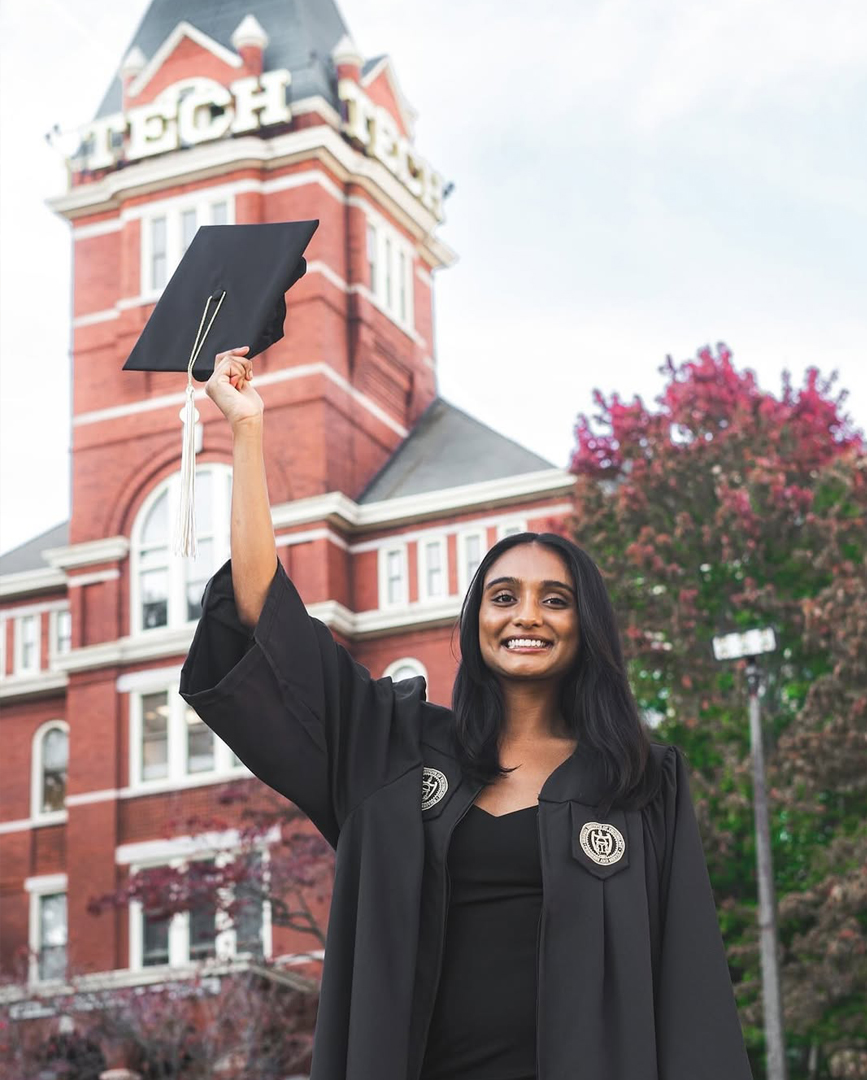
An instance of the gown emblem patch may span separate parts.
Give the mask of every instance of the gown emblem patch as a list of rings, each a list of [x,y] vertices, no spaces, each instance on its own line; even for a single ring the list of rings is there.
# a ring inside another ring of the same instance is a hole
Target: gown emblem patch
[[[586,855],[596,863],[600,865],[610,865],[619,861],[625,852],[625,841],[621,832],[613,824],[588,821],[583,826],[580,833],[580,843]]]
[[[422,811],[428,810],[442,800],[448,789],[448,782],[446,776],[439,770],[429,767],[424,767],[422,782]]]

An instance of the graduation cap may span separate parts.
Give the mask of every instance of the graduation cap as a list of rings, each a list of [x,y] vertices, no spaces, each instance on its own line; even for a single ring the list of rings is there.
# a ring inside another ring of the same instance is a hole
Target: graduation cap
[[[193,377],[204,382],[213,374],[215,354],[248,344],[250,359],[282,338],[286,312],[285,294],[307,271],[303,254],[318,225],[318,220],[264,224],[200,226],[152,313],[122,370],[187,372],[186,403],[180,414],[184,425],[181,471],[181,500],[175,534],[174,554],[197,557],[194,517],[195,449],[195,425],[199,414],[195,411]]]

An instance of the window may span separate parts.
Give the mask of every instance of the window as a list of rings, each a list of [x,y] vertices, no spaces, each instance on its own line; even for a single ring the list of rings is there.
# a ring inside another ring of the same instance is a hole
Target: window
[[[188,913],[187,921],[188,927],[188,957],[190,961],[200,961],[216,956],[217,919],[217,909],[215,900],[210,897],[206,897],[197,901]],[[214,868],[214,860],[196,860],[195,871],[191,866],[190,871],[198,876],[207,876]]]
[[[169,200],[163,200],[144,211],[141,223],[141,267],[142,297],[150,302],[156,299],[192,241],[200,224],[225,225],[234,221],[234,198],[215,198],[215,192],[202,189],[192,194],[188,193]]]
[[[420,599],[424,600],[433,599],[445,596],[447,592],[447,574],[446,569],[447,563],[445,538],[440,538],[419,541],[419,565]]]
[[[157,912],[143,911],[141,915],[142,953],[142,967],[157,966],[169,963],[169,939],[170,919],[162,916]]]
[[[150,224],[150,288],[155,291],[163,288],[167,280],[167,223],[165,215],[151,219]]]
[[[71,613],[69,609],[62,609],[55,612],[55,627],[54,650],[56,656],[62,655],[68,653],[71,649]]]
[[[408,601],[408,578],[406,546],[402,545],[397,547],[380,549],[379,558],[380,607],[404,604]]]
[[[200,776],[213,777],[231,774],[245,768],[229,747],[212,732],[174,689],[163,688],[131,693],[130,766],[130,782],[133,787],[179,787]]]
[[[31,983],[64,979],[66,975],[68,930],[67,921],[67,879],[64,873],[27,878],[23,884],[29,895],[29,925],[28,942],[30,950],[30,967],[29,976]]]
[[[68,758],[68,725],[62,720],[52,720],[40,726],[34,733],[31,750],[31,817],[35,824],[48,824],[67,819],[65,804],[67,788]]]
[[[422,676],[427,682],[428,676],[426,669],[422,663],[415,658],[405,657],[395,661],[386,668],[384,675],[390,677],[395,682],[411,678],[418,676]]]
[[[383,312],[399,325],[407,329],[411,328],[413,321],[412,289],[413,251],[411,244],[395,229],[388,225],[384,220],[377,218],[375,223],[368,220],[367,231],[367,255],[370,277],[369,286],[372,299]]]
[[[186,743],[186,770],[188,774],[214,770],[215,757],[214,750],[214,734],[192,709],[188,707],[185,711]]]
[[[387,308],[391,311],[392,305],[392,244],[390,238],[386,236],[385,241],[385,256],[384,261],[385,283],[385,300]]]
[[[197,213],[195,208],[182,211],[181,216],[181,238],[182,252],[186,252],[194,237],[197,230]]]
[[[17,617],[15,622],[16,640],[16,659],[15,670],[16,674],[32,673],[39,670],[39,625],[40,615],[35,613]]]
[[[235,887],[235,897],[238,907],[234,922],[235,942],[235,954],[241,953],[257,956],[264,955],[265,904],[262,898],[265,876],[265,861],[259,852],[247,855],[247,877]]]
[[[459,589],[462,595],[466,592],[480,564],[486,549],[486,533],[480,529],[472,532],[458,533],[458,567]]]
[[[58,727],[52,727],[42,737],[41,772],[42,776],[40,813],[55,811],[64,809],[66,795],[68,759],[68,736],[66,731]]]
[[[130,867],[131,874],[155,872],[169,864],[177,870],[188,869],[191,896],[197,897],[188,910],[168,917],[159,909],[146,910],[140,901],[130,901],[130,966],[134,969],[164,965],[178,967],[215,958],[241,954],[263,956],[270,953],[270,905],[263,898],[261,883],[267,862],[267,852],[247,855],[251,863],[249,879],[245,878],[230,890],[225,899],[234,907],[234,922],[217,906],[216,889],[211,877],[215,867],[232,861],[233,855],[224,851],[215,857],[196,857],[189,861],[177,859],[167,863]]]
[[[142,700],[141,754],[141,779],[145,781],[168,777],[168,720],[169,716],[168,691],[162,693],[143,695]]]
[[[375,295],[378,287],[377,272],[377,236],[376,231],[373,225],[368,224],[367,229],[367,254],[369,269],[369,285],[371,292]]]
[[[498,540],[508,536],[518,534],[527,531],[526,521],[522,520],[512,520],[500,524],[498,528]]]
[[[65,977],[67,956],[67,900],[66,893],[57,893],[39,896],[39,932],[38,971],[40,980],[59,979]]]
[[[180,474],[176,473],[156,489],[144,506],[133,528],[132,559],[132,633],[181,626],[200,617],[202,595],[207,581],[230,555],[229,534],[231,495],[231,470],[229,466],[215,464],[201,467],[196,474],[196,525],[198,540],[197,559],[174,558],[171,553],[171,531],[177,510]]]

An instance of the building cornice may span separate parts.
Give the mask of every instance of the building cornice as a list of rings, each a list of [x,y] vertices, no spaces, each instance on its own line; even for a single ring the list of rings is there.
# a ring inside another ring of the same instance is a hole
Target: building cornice
[[[275,527],[285,528],[325,520],[356,533],[379,527],[402,525],[464,510],[500,505],[504,506],[537,498],[545,498],[570,492],[574,484],[574,477],[567,470],[552,468],[521,475],[502,478],[359,505],[337,491],[278,505],[272,508],[272,517]]]
[[[63,572],[52,567],[9,573],[0,575],[0,600],[18,595],[30,593],[37,593],[65,587],[67,578]]]
[[[457,259],[455,253],[432,234],[438,226],[437,220],[389,171],[382,163],[352,148],[338,131],[323,123],[267,139],[245,136],[207,143],[136,163],[109,173],[98,181],[76,186],[66,193],[47,200],[47,204],[55,213],[72,221],[79,217],[117,210],[125,198],[154,192],[178,182],[188,183],[252,166],[270,171],[300,161],[322,157],[342,181],[355,183],[370,192],[377,201],[383,201],[394,215],[429,252],[437,265],[449,266]],[[292,107],[301,112],[307,103],[303,101]]]
[[[35,698],[64,691],[68,685],[68,676],[65,671],[53,670],[32,674],[7,676],[0,680],[0,702],[21,697]]]
[[[91,541],[47,549],[41,553],[46,561],[57,570],[68,570],[74,568],[123,560],[128,553],[130,542],[128,537],[118,535]]]

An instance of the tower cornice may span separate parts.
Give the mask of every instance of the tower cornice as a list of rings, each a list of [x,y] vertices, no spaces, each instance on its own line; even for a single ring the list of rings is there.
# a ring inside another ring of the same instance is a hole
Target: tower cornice
[[[351,147],[338,132],[325,123],[266,139],[250,136],[202,144],[177,154],[142,160],[123,169],[108,173],[101,180],[76,186],[66,193],[47,200],[47,204],[54,212],[70,221],[118,210],[131,197],[154,193],[182,182],[186,184],[254,167],[270,172],[301,161],[317,160],[328,166],[340,182],[355,184],[368,191],[378,204],[384,206],[423,244],[429,266],[450,266],[456,259],[454,252],[433,234],[438,225],[437,217],[425,208],[380,162]]]

